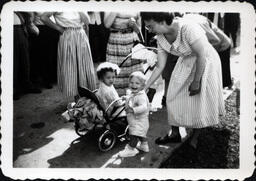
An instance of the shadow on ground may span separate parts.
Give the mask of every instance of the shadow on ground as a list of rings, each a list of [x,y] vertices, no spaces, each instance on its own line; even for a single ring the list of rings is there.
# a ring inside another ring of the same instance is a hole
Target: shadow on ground
[[[239,102],[237,102],[238,91],[234,91],[230,96],[225,102],[226,115],[223,117],[221,117],[220,124],[216,126],[203,129],[199,137],[197,149],[193,149],[188,143],[189,140],[173,153],[166,161],[161,164],[160,168],[239,168],[239,114],[238,116],[239,111],[237,111]]]

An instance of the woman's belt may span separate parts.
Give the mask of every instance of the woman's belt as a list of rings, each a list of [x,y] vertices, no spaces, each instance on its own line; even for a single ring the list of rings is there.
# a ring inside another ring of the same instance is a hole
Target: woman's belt
[[[133,29],[131,28],[128,28],[124,29],[110,29],[110,32],[113,33],[132,33],[133,31]]]
[[[64,27],[64,30],[77,30],[82,29],[82,27]]]

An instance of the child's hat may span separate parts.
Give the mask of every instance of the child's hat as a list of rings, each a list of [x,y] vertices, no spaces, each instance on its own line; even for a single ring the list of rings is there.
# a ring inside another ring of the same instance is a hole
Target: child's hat
[[[120,69],[117,64],[112,63],[108,62],[103,62],[105,63],[102,63],[98,66],[96,71],[98,72],[105,68],[112,68],[115,72],[116,70],[116,74],[119,74],[120,70]]]

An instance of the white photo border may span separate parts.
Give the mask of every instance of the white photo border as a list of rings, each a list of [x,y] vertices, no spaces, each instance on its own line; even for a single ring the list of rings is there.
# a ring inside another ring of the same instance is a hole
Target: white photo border
[[[255,167],[254,164],[255,159],[254,152],[255,138],[254,140],[255,128],[255,96],[254,92],[255,88],[255,31],[255,11],[252,5],[248,3],[232,2],[137,2],[139,1],[131,2],[127,1],[117,2],[97,2],[93,1],[87,2],[33,2],[27,1],[25,2],[8,2],[3,6],[1,14],[1,41],[2,45],[1,50],[2,59],[1,68],[2,74],[1,78],[2,82],[1,107],[1,131],[2,137],[1,141],[2,149],[1,160],[2,164],[1,167],[4,175],[16,179],[34,179],[38,178],[45,179],[71,179],[88,179],[92,178],[97,179],[122,179],[126,178],[131,179],[155,179],[159,180],[168,179],[190,179],[194,180],[201,179],[236,179],[240,180],[251,176]],[[128,11],[163,11],[186,12],[229,12],[240,13],[241,17],[241,63],[241,71],[240,80],[241,84],[240,133],[240,165],[238,169],[129,169],[107,168],[103,169],[97,168],[79,168],[75,169],[59,168],[13,168],[13,110],[12,92],[13,68],[13,12],[16,11],[107,11],[120,11],[120,7],[124,7]]]

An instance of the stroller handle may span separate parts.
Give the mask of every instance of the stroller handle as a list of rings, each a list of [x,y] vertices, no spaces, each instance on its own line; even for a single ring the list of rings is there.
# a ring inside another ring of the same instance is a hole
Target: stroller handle
[[[121,67],[126,61],[129,57],[131,57],[132,54],[137,52],[143,49],[153,50],[157,50],[157,48],[153,47],[144,47],[128,54],[120,64],[119,67]]]
[[[106,114],[110,108],[111,107],[117,102],[123,99],[121,98],[119,98],[110,103],[106,110],[105,109]]]

